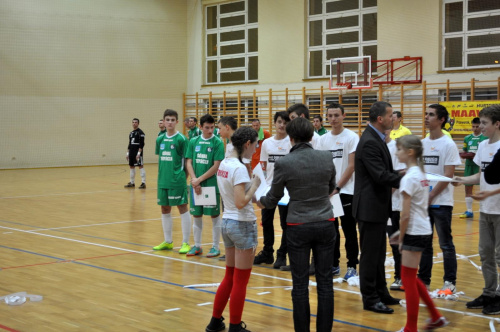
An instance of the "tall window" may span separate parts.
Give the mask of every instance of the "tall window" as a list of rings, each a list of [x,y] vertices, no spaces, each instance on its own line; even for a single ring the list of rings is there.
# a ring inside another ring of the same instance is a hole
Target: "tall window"
[[[500,67],[500,0],[445,0],[443,4],[443,37],[442,41],[443,53],[443,69],[491,68]]]
[[[334,58],[370,55],[373,61],[377,59],[377,0],[309,0],[308,13],[308,78],[327,77],[330,73],[330,69],[326,62]]]
[[[234,83],[239,82],[253,82],[258,81],[258,0],[243,0],[209,6],[205,7],[205,48],[206,52],[205,57],[205,62],[206,84]]]

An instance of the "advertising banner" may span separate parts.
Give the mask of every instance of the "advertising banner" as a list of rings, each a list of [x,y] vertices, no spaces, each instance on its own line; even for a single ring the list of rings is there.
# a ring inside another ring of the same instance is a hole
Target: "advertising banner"
[[[472,125],[471,124],[472,119],[479,116],[479,111],[486,107],[490,106],[494,104],[500,104],[500,101],[496,100],[490,100],[488,101],[460,101],[440,102],[440,104],[446,107],[448,111],[450,116],[449,123],[445,125],[445,129],[452,134],[470,134]]]

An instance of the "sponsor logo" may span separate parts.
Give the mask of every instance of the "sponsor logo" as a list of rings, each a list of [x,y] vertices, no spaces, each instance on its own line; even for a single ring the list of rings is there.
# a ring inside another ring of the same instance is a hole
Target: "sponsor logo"
[[[425,165],[431,165],[435,166],[439,165],[439,156],[423,156],[424,164]]]
[[[223,170],[222,170],[219,169],[217,173],[217,177],[218,176],[225,178],[228,178],[228,172]]]
[[[269,155],[268,160],[269,163],[274,163],[279,159],[285,156],[283,155]]]
[[[330,150],[330,151],[332,154],[332,158],[343,158],[343,149],[338,149],[336,150]]]
[[[425,179],[427,180],[424,180],[420,181],[422,187],[429,187],[429,180]]]
[[[165,144],[160,144],[160,150],[164,150],[165,146]]]
[[[210,148],[209,146],[207,149],[208,152],[211,152],[212,150],[211,146]]]
[[[174,150],[175,149],[175,145],[173,144],[171,144],[170,147],[171,150]]]
[[[195,148],[195,152],[197,152],[201,151],[201,146],[197,145]]]

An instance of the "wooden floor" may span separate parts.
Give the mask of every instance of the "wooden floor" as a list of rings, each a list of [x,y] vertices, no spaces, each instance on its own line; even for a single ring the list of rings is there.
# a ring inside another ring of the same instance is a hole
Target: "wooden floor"
[[[223,278],[225,264],[216,258],[196,257],[187,258],[177,252],[181,243],[180,220],[174,217],[174,251],[153,252],[151,247],[162,242],[160,210],[156,203],[156,165],[146,165],[148,189],[124,189],[123,185],[129,181],[128,166],[120,166],[16,170],[0,170],[0,296],[24,291],[45,297],[41,302],[29,302],[15,307],[0,302],[0,331],[203,331],[210,319],[216,286],[187,288],[187,285],[219,283]],[[273,269],[271,265],[254,267],[249,284],[243,318],[251,331],[293,331],[290,273]],[[394,315],[381,315],[362,310],[359,288],[344,284],[335,284],[335,331],[395,331],[404,326],[406,316],[405,307],[395,307]],[[435,303],[452,324],[442,331],[489,331],[490,320],[500,316],[483,316],[480,310],[465,310],[465,302],[481,294],[483,283],[482,274],[467,259],[459,259],[458,264],[458,290],[466,293],[456,301],[436,299]],[[455,207],[453,219],[453,231],[457,253],[468,257],[477,264],[481,264],[477,254],[478,238],[478,212],[472,221],[459,220],[458,215],[464,211],[464,190],[462,186],[455,191]],[[442,286],[443,265],[440,258],[436,256],[432,284],[433,290]],[[207,218],[203,234],[204,250],[209,251],[211,239],[211,221]],[[311,287],[311,313],[316,314],[316,289]],[[421,308],[419,323],[420,327],[427,317],[426,309]],[[389,282],[393,280],[393,269],[388,266]],[[404,298],[404,292],[393,292],[394,297]],[[341,267],[345,273],[345,258],[341,259]],[[278,213],[274,227],[279,230]],[[310,320],[314,332],[315,316]],[[224,314],[228,321],[229,315],[227,307]],[[474,202],[474,211],[478,211],[478,204]]]

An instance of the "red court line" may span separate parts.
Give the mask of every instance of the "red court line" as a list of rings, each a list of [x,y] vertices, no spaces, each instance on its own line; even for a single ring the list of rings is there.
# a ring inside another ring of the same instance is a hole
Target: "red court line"
[[[62,260],[50,262],[33,264],[28,265],[16,266],[6,267],[2,267],[3,270],[8,269],[20,268],[36,266],[47,265],[51,264],[64,263],[78,261],[94,259],[111,257],[124,255],[135,254],[135,252],[125,252],[127,253],[122,253],[110,255],[98,256],[83,258],[74,259],[66,260]]]
[[[14,332],[21,332],[17,330],[16,330],[0,324],[0,329],[3,329],[7,331]]]

